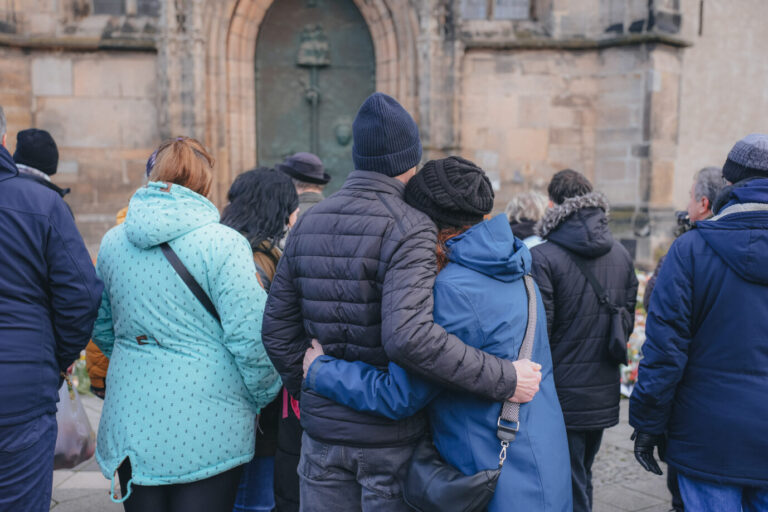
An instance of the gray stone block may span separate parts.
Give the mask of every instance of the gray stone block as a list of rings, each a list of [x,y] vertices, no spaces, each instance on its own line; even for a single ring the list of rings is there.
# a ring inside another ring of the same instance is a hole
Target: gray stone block
[[[68,58],[61,56],[49,57],[48,56],[34,58],[32,64],[32,86],[33,94],[40,96],[67,96],[71,95],[73,90],[72,61]]]

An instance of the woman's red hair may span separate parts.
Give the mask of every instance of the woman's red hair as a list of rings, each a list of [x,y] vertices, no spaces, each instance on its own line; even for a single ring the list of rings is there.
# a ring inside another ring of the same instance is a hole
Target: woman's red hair
[[[438,272],[442,271],[449,262],[448,250],[446,244],[448,240],[463,233],[468,230],[471,226],[465,226],[461,227],[453,227],[443,228],[438,231],[436,257],[437,255],[437,266]]]

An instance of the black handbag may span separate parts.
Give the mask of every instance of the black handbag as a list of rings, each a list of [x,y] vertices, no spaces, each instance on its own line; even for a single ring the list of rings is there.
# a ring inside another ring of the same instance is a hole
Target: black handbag
[[[611,302],[607,293],[591,271],[587,267],[584,261],[579,257],[566,250],[566,252],[590,284],[598,298],[599,304],[608,308],[611,315],[610,320],[610,327],[607,348],[610,359],[618,364],[627,364],[627,343],[631,334],[631,327],[633,323],[631,314],[625,307],[616,305]]]
[[[519,418],[520,404],[506,401],[501,406],[501,412],[497,422],[497,434],[501,448],[497,467],[470,475],[464,474],[443,460],[429,436],[422,439],[417,446],[411,460],[407,475],[403,484],[405,501],[412,509],[422,512],[479,512],[484,510],[493,497],[506,456],[507,447],[515,438],[520,426]],[[531,358],[537,315],[537,303],[533,278],[527,274],[524,279],[528,300],[528,318],[524,339],[517,359]]]

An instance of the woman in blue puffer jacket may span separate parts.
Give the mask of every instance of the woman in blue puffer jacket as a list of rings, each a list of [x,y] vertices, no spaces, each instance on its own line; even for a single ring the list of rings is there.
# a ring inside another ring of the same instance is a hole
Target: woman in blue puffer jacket
[[[524,337],[528,315],[528,300],[523,277],[531,271],[531,254],[522,242],[514,237],[503,214],[483,222],[493,205],[493,192],[485,173],[470,162],[454,156],[440,161],[431,161],[407,184],[406,193],[408,203],[431,216],[439,228],[438,268],[442,268],[434,288],[436,322],[468,344],[500,357],[516,360]],[[429,412],[433,441],[443,459],[466,475],[498,467],[500,446],[496,433],[501,404],[459,391],[447,389],[409,374],[391,362],[386,370],[358,362],[349,362],[318,354],[320,345],[313,345],[304,361],[308,369],[304,386],[354,409],[398,419],[409,416],[426,406]],[[554,384],[543,303],[536,287],[537,303],[536,331],[531,359],[541,364],[542,378],[539,391],[530,403],[521,405],[519,433],[509,449],[489,511],[548,511],[567,512],[571,510],[571,477],[565,427]]]
[[[249,242],[233,229],[220,224],[217,208],[206,198],[211,188],[213,160],[200,143],[192,139],[178,138],[160,145],[148,185],[138,190],[131,199],[125,222],[109,231],[102,240],[96,270],[106,285],[92,339],[110,360],[105,401],[99,428],[96,457],[104,475],[113,480],[118,473],[126,512],[231,511],[243,466],[254,457],[255,415],[275,397],[282,384],[261,343],[261,322],[266,296],[257,279]],[[167,243],[212,303],[219,318],[207,310],[176,271],[160,248]]]

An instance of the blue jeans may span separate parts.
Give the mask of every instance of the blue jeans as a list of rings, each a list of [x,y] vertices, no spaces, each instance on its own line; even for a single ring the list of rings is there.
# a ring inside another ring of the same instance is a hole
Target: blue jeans
[[[275,507],[274,488],[274,456],[256,456],[244,467],[233,511],[238,512],[271,512]]]
[[[682,474],[678,474],[680,490],[686,510],[701,512],[768,512],[768,488],[747,487],[732,485],[725,485],[687,477]]]
[[[303,433],[301,455],[298,471],[300,479],[300,512],[356,511],[371,512],[409,512],[411,508],[404,503],[401,482],[405,476],[415,445],[377,448],[364,448],[327,444],[316,440]]]
[[[57,424],[55,415],[47,414],[19,425],[0,426],[0,512],[46,512],[50,509],[55,445],[57,436]]]

